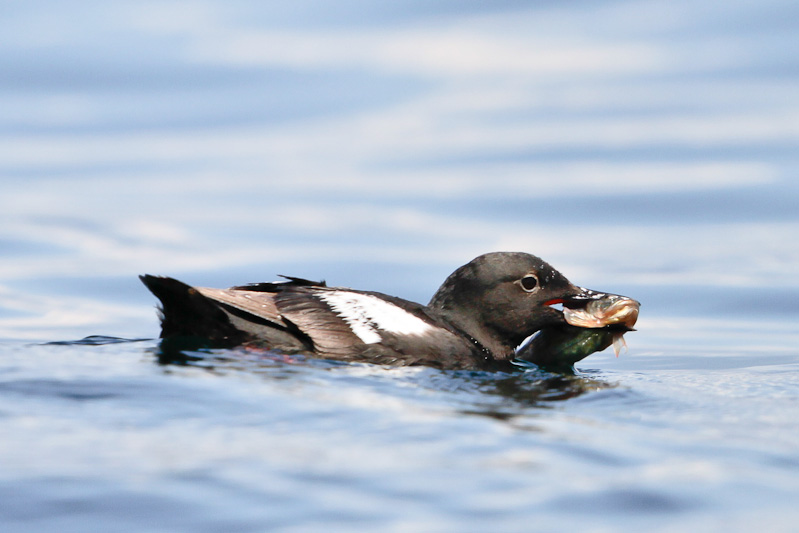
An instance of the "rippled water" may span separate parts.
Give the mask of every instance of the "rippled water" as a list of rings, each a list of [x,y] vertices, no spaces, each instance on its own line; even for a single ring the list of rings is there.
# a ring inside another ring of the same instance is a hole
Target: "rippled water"
[[[202,2],[32,2],[4,4],[0,21],[0,509],[1,531],[714,531],[794,531],[799,493],[799,240],[799,102],[796,5],[788,1],[524,3],[514,2]],[[374,367],[243,351],[190,352],[178,360],[158,356],[155,302],[135,275],[164,274],[205,286],[225,286],[295,275],[427,301],[447,274],[476,255],[493,250],[521,250],[541,255],[579,285],[633,296],[642,302],[639,331],[627,335],[629,350],[616,359],[611,349],[582,360],[574,377],[531,370],[513,374]]]

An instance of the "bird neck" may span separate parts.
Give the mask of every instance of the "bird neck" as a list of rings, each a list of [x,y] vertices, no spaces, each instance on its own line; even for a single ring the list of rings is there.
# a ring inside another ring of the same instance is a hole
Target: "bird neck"
[[[455,330],[469,338],[479,351],[495,360],[499,361],[512,359],[515,354],[515,345],[502,340],[502,336],[493,332],[480,322],[478,318],[465,313],[461,313],[451,309],[436,309],[437,313]]]

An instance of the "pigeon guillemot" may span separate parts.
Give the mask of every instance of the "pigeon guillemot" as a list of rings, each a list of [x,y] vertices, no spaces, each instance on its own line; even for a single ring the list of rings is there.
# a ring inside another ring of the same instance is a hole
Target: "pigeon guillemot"
[[[283,282],[258,283],[224,289],[193,287],[171,278],[143,275],[140,280],[161,300],[162,338],[199,337],[220,348],[242,345],[263,347],[291,353],[301,352],[331,359],[393,365],[424,365],[450,369],[494,368],[515,359],[517,346],[538,331],[569,327],[629,330],[637,317],[638,303],[628,298],[590,290],[573,285],[560,273],[538,257],[526,253],[496,252],[482,255],[458,269],[446,279],[427,306],[375,292],[328,286],[324,283],[289,277]],[[625,306],[635,311],[619,318],[618,308]],[[536,363],[535,354],[528,348],[523,359]]]

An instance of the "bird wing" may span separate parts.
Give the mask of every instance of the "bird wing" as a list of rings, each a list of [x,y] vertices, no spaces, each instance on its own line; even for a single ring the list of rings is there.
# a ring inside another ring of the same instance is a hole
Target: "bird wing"
[[[311,340],[317,353],[336,355],[347,355],[352,353],[355,346],[364,345],[363,340],[355,334],[349,324],[332,310],[328,304],[320,298],[316,290],[307,287],[275,284],[271,287],[275,292],[264,291],[266,284],[262,284],[257,290],[251,290],[245,287],[240,288],[222,289],[198,287],[197,291],[206,297],[258,318],[282,329],[299,333]]]
[[[365,338],[363,332],[359,335],[357,329],[350,323],[323,298],[324,293],[335,292],[335,290],[317,288],[313,289],[291,288],[276,294],[275,303],[282,317],[293,324],[312,340],[316,350],[320,353],[343,356],[352,354],[363,348],[368,341],[373,342],[380,342],[380,337],[377,333],[373,333],[371,338]]]
[[[204,296],[213,300],[250,314],[284,328],[288,326],[283,319],[274,301],[275,293],[249,291],[233,289],[220,289],[214,288],[196,287],[197,291]]]

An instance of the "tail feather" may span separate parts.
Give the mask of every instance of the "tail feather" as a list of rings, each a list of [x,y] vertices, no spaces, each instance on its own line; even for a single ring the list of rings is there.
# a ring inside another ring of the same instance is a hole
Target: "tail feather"
[[[190,286],[173,278],[156,276],[146,274],[139,277],[145,285],[161,302],[161,338],[174,337],[201,337],[223,345],[236,345],[246,341],[249,335],[235,327],[231,322],[228,315],[212,300],[204,296]]]

